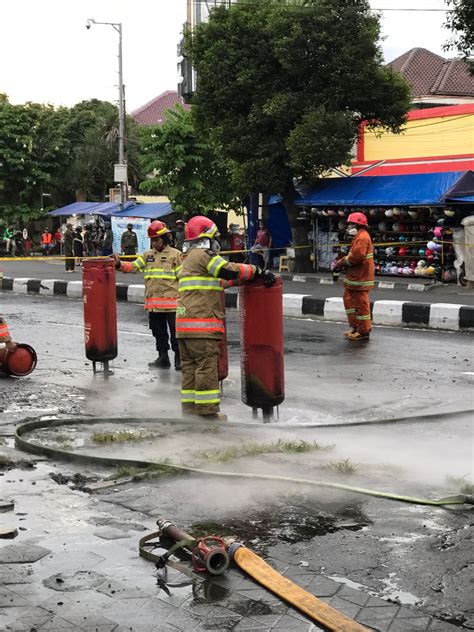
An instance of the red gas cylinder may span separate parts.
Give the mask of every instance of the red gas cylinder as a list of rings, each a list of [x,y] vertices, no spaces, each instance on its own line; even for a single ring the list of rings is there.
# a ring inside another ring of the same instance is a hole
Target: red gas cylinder
[[[245,243],[243,235],[242,235],[238,233],[231,233],[229,237],[230,247],[231,250],[238,251],[243,250],[245,247]]]
[[[83,295],[85,343],[86,356],[90,361],[107,363],[117,357],[117,325],[116,302],[115,265],[114,260],[109,258],[83,260]]]
[[[276,281],[273,287],[267,288],[261,280],[243,285],[240,289],[241,355],[242,401],[253,408],[261,408],[265,417],[271,416],[272,408],[284,402],[284,365],[282,285],[281,277],[276,277]]]
[[[228,377],[228,361],[227,338],[226,328],[225,307],[225,294],[223,290],[220,294],[221,296],[221,305],[224,312],[224,330],[223,337],[219,343],[218,370],[218,378],[220,383],[221,382]]]
[[[35,351],[30,345],[19,343],[15,351],[11,352],[4,348],[0,349],[0,369],[9,376],[22,377],[29,375],[35,368],[37,363],[37,355]]]

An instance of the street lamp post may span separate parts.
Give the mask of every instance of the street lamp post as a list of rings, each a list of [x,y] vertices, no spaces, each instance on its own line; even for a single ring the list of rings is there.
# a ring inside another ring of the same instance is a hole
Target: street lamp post
[[[92,24],[99,25],[110,25],[119,33],[119,47],[118,51],[119,69],[118,73],[119,77],[119,119],[118,142],[118,164],[114,166],[114,180],[119,183],[120,189],[120,211],[124,210],[125,194],[125,188],[127,181],[127,168],[124,159],[124,140],[125,118],[124,93],[122,59],[122,23],[101,22],[93,19],[88,19],[86,23],[86,28],[90,29]]]

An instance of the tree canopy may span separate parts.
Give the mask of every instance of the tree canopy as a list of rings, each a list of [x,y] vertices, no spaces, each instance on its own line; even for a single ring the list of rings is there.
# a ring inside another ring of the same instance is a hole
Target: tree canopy
[[[371,11],[367,0],[243,0],[226,8],[218,7],[212,11],[208,21],[186,35],[186,48],[197,71],[197,90],[192,101],[197,130],[220,147],[236,190],[248,192],[282,193],[290,221],[296,227],[296,210],[292,204],[295,194],[293,183],[295,177],[310,182],[330,168],[349,162],[360,124],[364,120],[370,125],[397,133],[404,123],[410,100],[409,87],[402,77],[383,64],[379,43],[380,31],[379,16]]]
[[[148,193],[165,195],[169,197],[175,211],[183,213],[204,213],[219,208],[240,208],[240,200],[231,187],[231,179],[223,161],[216,150],[196,133],[191,114],[180,105],[174,110],[169,110],[164,125],[140,128],[141,150],[141,167],[144,173],[150,174],[141,184],[140,189]]]
[[[6,95],[0,95],[0,217],[22,220],[32,219],[43,215],[43,208],[62,205],[73,201],[78,197],[100,200],[104,200],[109,187],[113,186],[113,165],[116,161],[117,145],[118,111],[113,104],[96,100],[84,101],[70,108],[28,103],[21,105],[10,104]],[[126,123],[127,156],[132,184],[138,180],[138,143],[135,123],[130,118]]]
[[[469,58],[474,50],[474,2],[471,0],[447,0],[449,8],[445,25],[445,27],[453,31],[454,35],[453,39],[447,43],[445,47],[447,50],[451,49],[455,49],[466,58]],[[474,65],[471,61],[471,71],[474,71]]]

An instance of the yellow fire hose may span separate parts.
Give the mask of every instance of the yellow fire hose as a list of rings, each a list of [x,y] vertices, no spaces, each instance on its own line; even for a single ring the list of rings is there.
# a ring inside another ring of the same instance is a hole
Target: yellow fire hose
[[[308,616],[313,620],[324,625],[333,632],[368,632],[368,629],[330,606],[279,573],[253,552],[237,542],[229,547],[229,552],[232,558],[241,569],[263,586]]]

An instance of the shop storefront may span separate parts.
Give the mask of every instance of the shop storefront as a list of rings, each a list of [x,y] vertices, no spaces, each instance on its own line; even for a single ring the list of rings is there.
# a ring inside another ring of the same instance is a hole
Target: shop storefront
[[[315,266],[317,270],[329,270],[340,249],[348,246],[345,234],[347,214],[355,210],[363,212],[367,215],[370,230],[374,243],[374,258],[377,275],[426,277],[453,283],[459,280],[463,262],[464,232],[463,220],[474,213],[474,171],[429,173],[391,176],[358,176],[324,179],[307,195],[296,203],[305,208],[311,218],[314,237],[313,247]]]

